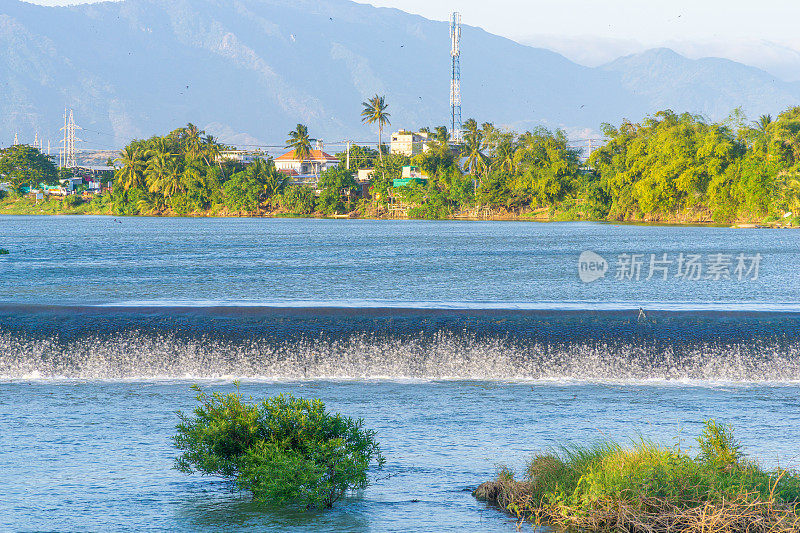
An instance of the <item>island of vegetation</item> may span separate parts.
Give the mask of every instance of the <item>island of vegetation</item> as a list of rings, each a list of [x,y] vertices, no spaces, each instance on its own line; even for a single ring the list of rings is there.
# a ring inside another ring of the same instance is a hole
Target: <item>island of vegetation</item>
[[[643,441],[624,447],[611,443],[603,443],[590,447],[566,447],[555,453],[537,454],[530,460],[524,480],[516,480],[512,472],[502,467],[495,481],[482,484],[472,493],[476,498],[495,504],[523,520],[552,526],[564,531],[651,533],[683,532],[688,533],[787,533],[800,531],[800,475],[786,470],[766,470],[744,457],[730,427],[709,419],[698,439],[700,453],[696,459],[677,447],[665,447]]]
[[[176,460],[176,469],[186,473],[198,472],[234,480],[238,488],[250,491],[255,501],[301,509],[330,508],[349,491],[363,489],[369,485],[368,471],[371,466],[381,467],[384,461],[373,431],[363,429],[363,421],[327,412],[323,401],[295,398],[290,395],[279,395],[257,403],[244,401],[237,384],[237,391],[229,394],[213,393],[208,395],[195,385],[198,404],[191,416],[180,412],[174,444],[182,453]]]
[[[335,155],[342,164],[321,172],[312,187],[296,183],[268,157],[246,164],[219,156],[229,148],[191,124],[161,136],[131,142],[117,157],[112,187],[104,187],[99,194],[34,197],[26,191],[41,185],[58,183],[71,175],[69,169],[56,169],[50,159],[31,146],[19,145],[0,150],[0,182],[8,182],[7,191],[0,191],[0,214],[94,214],[173,216],[323,216],[375,218],[402,217],[432,219],[465,218],[537,220],[581,220],[686,223],[743,223],[800,226],[800,107],[789,108],[774,119],[767,115],[751,123],[738,110],[719,124],[691,114],[662,111],[637,123],[603,124],[604,144],[583,161],[580,150],[570,147],[565,131],[540,128],[520,134],[470,119],[463,124],[463,142],[452,143],[446,127],[420,130],[427,134],[426,149],[413,157],[389,152],[379,137],[390,118],[384,98],[377,96],[364,103],[363,120],[378,125],[380,150],[360,145]],[[308,129],[299,123],[285,144],[301,162],[313,151]],[[426,180],[411,180],[395,187],[404,167],[417,167]],[[358,169],[371,169],[369,182],[356,181]]]

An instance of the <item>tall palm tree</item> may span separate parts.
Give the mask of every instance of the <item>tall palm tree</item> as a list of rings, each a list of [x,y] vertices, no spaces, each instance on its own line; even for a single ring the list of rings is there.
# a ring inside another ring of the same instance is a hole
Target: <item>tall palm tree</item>
[[[464,170],[469,172],[474,176],[478,176],[487,170],[486,157],[483,152],[486,146],[483,137],[483,133],[479,128],[477,122],[473,119],[469,119],[463,123],[464,131],[464,145],[461,156],[465,157]]]
[[[387,111],[388,105],[385,101],[385,97],[376,95],[362,103],[363,109],[361,113],[362,121],[371,124],[378,123],[378,146],[379,158],[382,159],[382,132],[385,125],[390,125],[389,119],[390,115]]]
[[[203,136],[205,132],[201,130],[195,125],[189,122],[187,126],[181,129],[184,152],[191,158],[200,158],[203,154]]]
[[[292,148],[294,151],[294,155],[300,162],[301,172],[302,174],[302,163],[311,156],[311,140],[309,136],[308,129],[305,125],[297,124],[296,129],[288,133],[289,137],[285,142],[286,144],[286,148]]]
[[[116,172],[118,180],[125,191],[145,184],[145,173],[147,162],[144,151],[141,147],[129,145],[122,150],[119,155],[114,161],[119,163],[123,166]]]

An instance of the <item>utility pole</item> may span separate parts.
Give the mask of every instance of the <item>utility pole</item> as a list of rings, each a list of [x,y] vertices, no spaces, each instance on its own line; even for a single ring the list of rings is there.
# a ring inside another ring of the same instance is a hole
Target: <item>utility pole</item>
[[[18,141],[18,135],[15,131],[13,145],[15,145],[15,146],[19,144]]]
[[[350,171],[350,155],[351,141],[349,140],[347,141],[346,158],[346,169]]]

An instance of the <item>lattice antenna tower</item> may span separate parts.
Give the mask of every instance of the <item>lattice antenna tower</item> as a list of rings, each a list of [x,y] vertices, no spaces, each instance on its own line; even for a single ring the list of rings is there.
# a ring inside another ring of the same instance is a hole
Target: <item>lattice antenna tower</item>
[[[59,167],[73,168],[77,167],[75,142],[83,142],[76,137],[76,131],[81,128],[75,124],[74,119],[73,110],[69,110],[65,109],[64,118],[64,126],[60,129],[63,133],[59,157]]]
[[[462,121],[461,117],[460,58],[461,22],[461,15],[457,12],[453,12],[450,21],[451,52],[452,66],[452,72],[450,90],[451,124],[451,142],[461,142],[461,133]]]

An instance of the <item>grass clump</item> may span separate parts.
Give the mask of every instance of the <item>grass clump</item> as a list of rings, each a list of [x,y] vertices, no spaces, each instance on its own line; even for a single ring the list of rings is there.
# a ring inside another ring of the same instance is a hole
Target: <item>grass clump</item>
[[[647,532],[784,533],[800,531],[798,504],[800,500],[800,475],[786,470],[766,470],[745,458],[730,426],[708,420],[698,440],[700,454],[695,458],[675,447],[663,447],[644,440],[625,447],[612,443],[603,443],[590,447],[563,447],[556,452],[536,455],[530,461],[523,480],[515,480],[513,474],[507,471],[495,481],[483,484],[473,493],[475,497],[492,502],[523,519],[539,524],[548,524],[567,531]]]
[[[281,394],[256,404],[244,402],[239,392],[224,395],[220,393],[206,394],[196,387],[198,404],[191,417],[179,411],[180,421],[173,439],[175,446],[183,452],[176,460],[176,469],[186,473],[198,472],[234,479],[239,487],[252,492],[254,499],[279,505],[291,505],[303,508],[329,508],[349,490],[365,489],[369,483],[367,472],[374,463],[380,467],[384,461],[373,431],[363,429],[363,421],[326,412],[323,401],[303,399]]]

